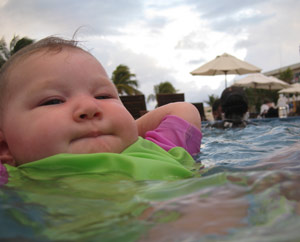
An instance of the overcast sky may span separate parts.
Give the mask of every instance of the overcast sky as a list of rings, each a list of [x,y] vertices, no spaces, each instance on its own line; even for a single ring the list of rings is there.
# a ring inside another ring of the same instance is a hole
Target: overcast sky
[[[74,32],[81,27],[76,37],[103,65],[110,77],[114,69],[120,64],[127,65],[139,81],[141,91],[147,96],[153,92],[153,86],[164,81],[170,81],[180,92],[184,92],[186,101],[195,102],[203,102],[208,99],[208,95],[214,94],[219,96],[224,88],[224,76],[191,76],[190,72],[207,62],[226,52],[261,68],[264,72],[300,62],[299,48],[300,44],[300,0],[147,0],[4,0],[0,0],[0,26],[1,34],[9,42],[14,34],[38,40],[50,35],[71,38]],[[228,80],[230,85],[237,76],[229,75]],[[154,104],[149,103],[148,108],[152,108]]]

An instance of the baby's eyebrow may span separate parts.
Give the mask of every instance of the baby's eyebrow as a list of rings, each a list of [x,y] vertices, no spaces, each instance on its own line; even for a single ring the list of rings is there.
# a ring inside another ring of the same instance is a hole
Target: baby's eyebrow
[[[60,81],[59,81],[55,79],[46,79],[48,80],[41,81],[37,83],[33,83],[33,86],[31,90],[33,92],[48,89],[63,89],[67,88],[67,86],[71,84],[67,83],[64,82]]]
[[[96,89],[100,87],[101,88],[110,88],[114,89],[115,87],[112,81],[109,79],[102,76],[99,77],[94,79],[95,80],[91,82],[91,87],[92,89]]]
[[[71,85],[72,87],[72,85],[71,81],[63,80],[59,78],[50,78],[52,79],[47,79],[39,81],[36,83],[32,83],[32,87],[30,88],[30,92],[39,92],[43,90],[55,90],[66,91],[66,93]],[[95,91],[99,89],[110,90],[115,90],[115,87],[111,80],[103,76],[97,76],[99,75],[92,77],[91,76],[90,80],[86,80],[87,82],[88,87],[91,92]]]

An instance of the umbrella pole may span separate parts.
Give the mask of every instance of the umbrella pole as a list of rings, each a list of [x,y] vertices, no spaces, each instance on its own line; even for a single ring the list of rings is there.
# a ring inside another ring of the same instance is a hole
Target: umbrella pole
[[[224,71],[225,75],[225,90],[227,87],[227,71]]]

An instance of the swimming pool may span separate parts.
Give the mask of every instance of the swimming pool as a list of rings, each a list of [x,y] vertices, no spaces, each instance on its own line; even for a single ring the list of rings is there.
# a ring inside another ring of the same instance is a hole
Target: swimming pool
[[[233,241],[300,241],[300,186],[300,149],[294,145],[299,141],[300,129],[300,118],[289,118],[287,119],[277,119],[255,120],[256,125],[250,125],[244,129],[221,130],[204,127],[201,153],[195,158],[206,166],[199,171],[199,175],[193,178],[174,181],[140,181],[120,180],[113,177],[99,177],[84,179],[84,177],[71,176],[63,179],[54,179],[37,182],[29,179],[25,180],[17,187],[4,186],[0,188],[0,239],[12,239],[12,241],[68,241]]]

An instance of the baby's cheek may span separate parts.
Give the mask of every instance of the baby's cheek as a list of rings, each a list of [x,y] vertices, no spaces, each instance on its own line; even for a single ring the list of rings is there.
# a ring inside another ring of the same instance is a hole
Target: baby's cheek
[[[23,130],[19,136],[15,135],[13,140],[14,144],[13,151],[16,158],[19,162],[24,163],[35,161],[48,156],[53,153],[53,147],[56,143],[53,137],[53,133],[47,131],[50,131],[46,129],[38,129],[28,128],[27,131]]]
[[[129,145],[133,143],[137,140],[138,136],[138,131],[136,123],[134,119],[130,116],[129,118],[128,116],[127,122],[124,122],[123,125],[123,133],[124,137]]]
[[[22,150],[23,147],[24,149],[24,142],[26,142],[26,141],[23,130],[18,128],[18,126],[15,127],[17,128],[11,128],[9,127],[5,129],[5,139],[9,148],[11,152],[16,152],[14,151]],[[13,127],[12,125],[11,127]]]

